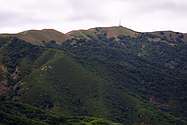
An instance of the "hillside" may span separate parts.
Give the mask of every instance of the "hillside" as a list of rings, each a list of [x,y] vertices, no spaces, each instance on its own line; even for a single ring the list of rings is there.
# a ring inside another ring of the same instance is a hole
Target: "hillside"
[[[47,44],[47,42],[56,41],[60,44],[65,41],[66,37],[66,35],[60,32],[53,29],[44,29],[42,30],[30,30],[18,33],[19,34],[3,34],[0,36],[9,37],[16,37],[30,43],[38,45],[42,45],[46,42]]]
[[[82,122],[88,121],[93,118],[100,121],[96,123],[81,123],[87,125],[110,125],[116,123],[127,125],[187,125],[187,106],[186,102],[187,92],[187,80],[185,76],[187,76],[187,47],[186,34],[172,32],[172,38],[168,36],[168,32],[164,31],[149,33],[141,33],[122,27],[105,27],[101,28],[94,28],[86,30],[75,31],[65,34],[66,38],[62,42],[52,37],[46,38],[54,41],[40,44],[40,39],[35,36],[30,36],[33,42],[22,39],[16,36],[12,37],[0,36],[0,98],[3,105],[0,108],[0,115],[4,117],[3,125],[13,124],[18,119],[24,123],[28,121],[38,122],[38,116],[40,113],[34,110],[41,110],[44,114],[54,113],[56,118],[60,116],[65,120],[58,123],[53,123],[54,121],[50,114],[45,116],[52,120],[42,122],[41,124],[70,124],[65,121],[73,116],[77,117],[78,121],[71,123],[73,125]],[[23,104],[25,110],[30,110],[36,114],[34,121],[32,117],[28,116],[26,112],[21,109],[16,113],[20,115],[16,117],[13,113],[15,112],[14,108],[16,103],[20,108]],[[4,112],[7,104],[11,109],[9,112]],[[47,32],[46,35],[50,36],[51,32]],[[10,120],[10,116],[16,118]],[[42,36],[38,32],[37,35]],[[34,39],[38,39],[36,42]],[[12,123],[7,122],[12,121]]]
[[[95,38],[99,37],[100,34],[104,34],[108,37],[106,38],[113,38],[123,35],[133,37],[137,37],[139,33],[130,29],[120,26],[121,27],[114,26],[112,27],[99,27],[93,28],[86,30],[77,30],[69,32],[66,34],[68,37],[69,38],[85,38],[89,39],[90,37],[93,38],[93,37]]]
[[[114,125],[121,125],[119,124],[110,122],[110,121],[99,118],[89,117],[67,117],[60,115],[54,114],[56,113],[47,112],[38,108],[26,104],[11,102],[1,102],[0,109],[0,124],[3,125],[101,125],[105,124]]]
[[[159,37],[163,39],[166,39],[168,41],[172,42],[172,43],[185,42],[187,41],[187,34],[177,32],[169,31],[159,31],[155,32],[149,33]]]

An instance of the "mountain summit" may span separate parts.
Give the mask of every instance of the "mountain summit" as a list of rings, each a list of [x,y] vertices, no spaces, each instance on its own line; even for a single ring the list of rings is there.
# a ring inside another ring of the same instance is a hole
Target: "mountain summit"
[[[48,42],[53,40],[58,42],[62,42],[64,41],[66,37],[65,34],[62,33],[53,29],[45,29],[41,30],[31,30],[22,32],[17,34],[16,36],[26,41],[33,42],[39,42],[43,41]]]
[[[125,27],[121,26],[114,26],[110,27],[101,27],[91,28],[87,30],[77,30],[71,31],[65,34],[59,31],[52,29],[35,30],[31,30],[25,31],[15,34],[1,34],[0,36],[7,37],[16,37],[31,43],[36,44],[44,44],[41,42],[46,42],[55,41],[60,44],[64,42],[65,40],[73,38],[85,38],[89,39],[89,37],[98,37],[99,34],[103,34],[107,36],[107,38],[116,38],[120,36],[127,36],[135,38],[142,34],[145,34],[157,36],[158,38],[165,39],[168,41],[173,42],[178,42],[181,40],[186,41],[187,39],[187,34],[183,33],[176,32],[170,31],[165,31],[147,32],[140,32],[134,31]]]
[[[67,34],[67,35],[77,37],[84,37],[95,36],[95,38],[98,34],[102,34],[102,33],[106,35],[108,39],[109,38],[116,37],[122,35],[124,35],[132,37],[137,37],[139,33],[130,29],[126,28],[127,27],[118,26],[114,26],[112,27],[99,27],[93,28],[86,30],[78,30],[72,31],[68,33]]]
[[[119,27],[100,27],[83,30],[73,31],[65,34],[51,29],[25,31],[17,34],[0,34],[0,124],[5,125],[94,125],[187,125],[187,106],[186,102],[187,98],[187,40],[186,34],[182,33],[167,31],[148,32],[140,33],[121,26]]]
[[[56,41],[60,43],[64,42],[66,38],[66,35],[60,32],[53,29],[45,29],[41,30],[31,30],[25,31],[15,34],[3,34],[3,36],[10,37],[16,37],[30,43],[37,44],[41,43],[40,44],[42,43],[40,42],[45,42]]]

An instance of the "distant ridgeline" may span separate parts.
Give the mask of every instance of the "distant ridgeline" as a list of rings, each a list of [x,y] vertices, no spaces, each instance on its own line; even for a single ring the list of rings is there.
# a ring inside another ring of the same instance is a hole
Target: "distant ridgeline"
[[[25,31],[17,34],[0,34],[0,125],[89,125],[187,125],[187,44],[187,34],[169,31],[164,31],[141,33],[120,26],[118,27],[101,27],[84,30],[73,31],[65,34],[51,29]]]

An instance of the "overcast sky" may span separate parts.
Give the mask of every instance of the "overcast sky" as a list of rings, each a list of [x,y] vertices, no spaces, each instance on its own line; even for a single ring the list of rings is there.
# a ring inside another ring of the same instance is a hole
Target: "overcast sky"
[[[0,33],[8,32],[10,33],[24,31],[22,30],[34,29],[53,28],[63,32],[67,32],[72,30],[81,29],[85,29],[94,27],[99,26],[114,26],[119,25],[121,19],[121,25],[139,31],[144,31],[167,30],[172,30],[182,32],[187,32],[187,0],[0,0]]]

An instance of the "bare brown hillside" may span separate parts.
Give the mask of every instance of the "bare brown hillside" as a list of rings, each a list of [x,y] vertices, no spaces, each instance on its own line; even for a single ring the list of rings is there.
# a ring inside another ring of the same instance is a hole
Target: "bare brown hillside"
[[[45,29],[41,30],[30,30],[18,33],[19,34],[3,34],[0,36],[9,37],[17,37],[23,40],[33,44],[42,44],[42,42],[46,42],[53,41],[51,40],[58,42],[56,43],[60,43],[64,42],[65,38],[66,40],[66,35],[60,32],[53,29]]]
[[[90,36],[95,37],[100,33],[105,33],[108,38],[116,37],[122,35],[133,37],[136,37],[140,34],[137,32],[132,30],[125,27],[119,26],[115,26],[111,27],[101,27],[93,28],[86,30],[75,30],[67,33],[67,36],[70,37],[80,37],[89,38]]]
[[[139,32],[129,29],[125,27],[119,26],[114,26],[110,27],[100,27],[92,28],[85,30],[74,30],[69,32],[65,34],[56,30],[52,29],[34,30],[30,30],[22,32],[15,34],[1,34],[0,36],[3,37],[16,37],[26,41],[33,44],[41,45],[45,42],[55,41],[59,44],[63,43],[66,40],[72,38],[84,38],[88,39],[96,37],[95,38],[99,37],[98,36],[98,34],[104,34],[108,37],[106,38],[115,38],[119,36],[127,36],[135,38],[141,34],[143,33]],[[183,33],[176,32],[170,31],[157,31],[155,32],[144,32],[144,33],[152,35],[154,35],[154,37],[158,37],[160,41],[160,39],[166,40],[171,43],[174,43],[183,42],[187,41],[187,34]]]

